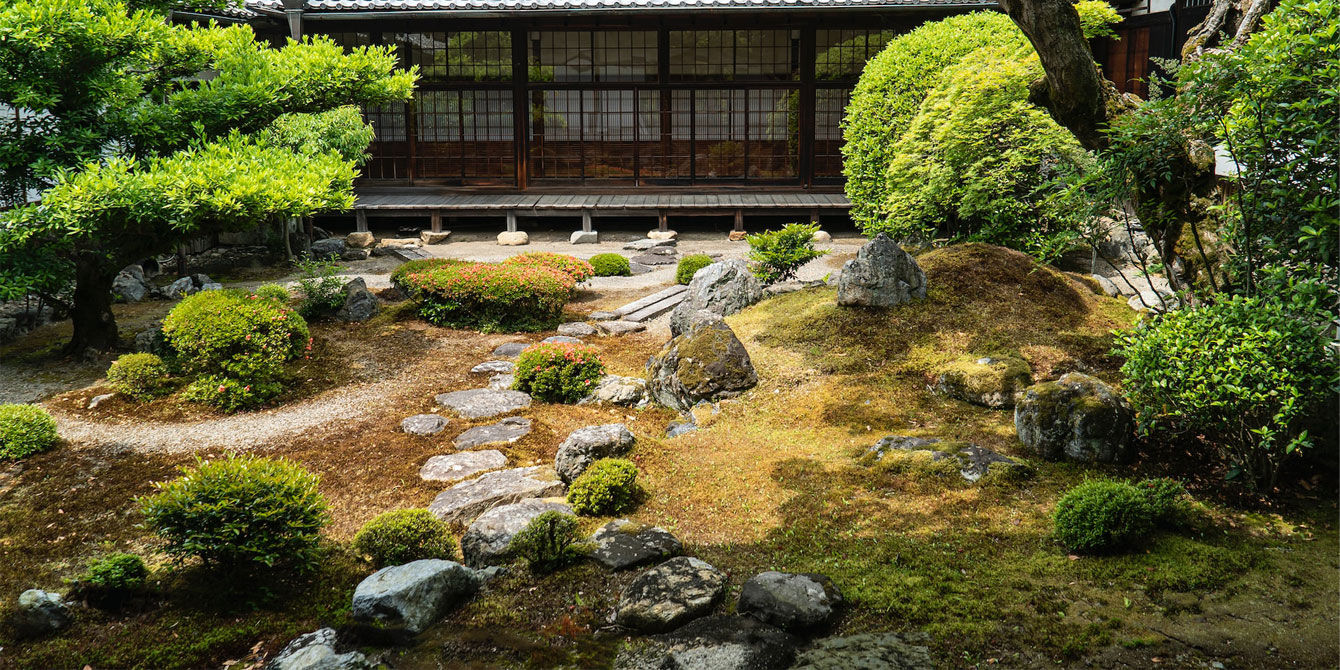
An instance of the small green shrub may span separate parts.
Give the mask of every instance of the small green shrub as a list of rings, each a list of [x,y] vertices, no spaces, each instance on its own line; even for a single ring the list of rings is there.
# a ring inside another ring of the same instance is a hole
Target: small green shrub
[[[581,555],[574,546],[577,540],[579,531],[577,519],[571,515],[551,510],[538,515],[528,523],[526,527],[515,536],[509,545],[509,553],[526,560],[531,570],[538,573],[550,572],[565,566],[577,559]]]
[[[0,459],[17,460],[50,449],[58,444],[59,438],[55,421],[45,409],[34,405],[20,404],[2,404],[0,408]]]
[[[117,358],[108,369],[106,376],[109,383],[114,390],[140,401],[147,401],[164,394],[170,387],[169,382],[170,372],[167,366],[159,356],[149,353],[133,353],[123,355]]]
[[[287,460],[231,455],[216,461],[199,460],[195,467],[182,468],[181,478],[156,484],[156,494],[138,499],[148,527],[166,541],[166,552],[180,559],[197,557],[207,566],[228,571],[245,571],[285,564],[302,569],[313,567],[317,561],[319,532],[329,521],[328,504],[318,489],[320,477]]]
[[[639,491],[637,481],[637,467],[630,461],[625,459],[608,458],[598,460],[589,467],[571,484],[568,495],[568,502],[576,513],[585,516],[598,516],[618,514],[631,508],[636,502]]]
[[[344,279],[338,275],[338,264],[331,260],[319,260],[311,258],[306,258],[295,261],[298,271],[298,284],[302,297],[298,307],[299,314],[306,319],[312,319],[335,312],[343,306],[346,297],[343,291]]]
[[[185,298],[166,316],[162,329],[165,341],[175,354],[177,364],[188,374],[216,375],[249,383],[277,381],[282,375],[284,363],[310,352],[311,342],[306,322],[297,312],[284,303],[237,291],[206,291]]]
[[[1145,479],[1135,485],[1145,495],[1156,523],[1163,526],[1176,527],[1184,524],[1190,516],[1191,512],[1187,490],[1183,484],[1168,478]]]
[[[794,278],[798,270],[807,263],[825,255],[827,251],[816,250],[813,245],[813,236],[820,229],[817,223],[804,224],[794,223],[777,230],[748,235],[747,240],[750,246],[749,257],[753,264],[752,271],[765,285]]]
[[[550,252],[529,252],[510,257],[503,261],[503,265],[523,265],[543,267],[567,274],[577,283],[585,281],[594,275],[595,271],[590,263],[572,256]]]
[[[353,547],[361,554],[369,556],[377,566],[399,565],[422,559],[451,559],[455,556],[456,544],[446,523],[425,509],[404,509],[382,513],[367,523],[358,531],[353,540]]]
[[[1075,486],[1065,493],[1058,502],[1053,518],[1056,537],[1070,550],[1089,553],[1100,553],[1128,549],[1154,529],[1155,525],[1154,511],[1146,494],[1135,486],[1125,482],[1100,480],[1090,480]]]
[[[589,394],[604,374],[606,368],[594,348],[584,345],[554,342],[537,344],[524,350],[517,361],[513,388],[544,402],[574,403]]]
[[[446,264],[404,275],[402,281],[409,287],[408,294],[415,303],[419,316],[439,326],[476,329],[487,332],[532,331],[546,329],[556,324],[566,303],[570,298],[576,282],[571,275],[535,264]]]
[[[256,408],[281,394],[283,390],[282,384],[275,382],[249,382],[213,375],[205,375],[190,383],[182,394],[183,399],[193,402],[199,402],[229,413]]]
[[[94,561],[80,579],[81,582],[102,590],[112,592],[128,592],[137,590],[143,587],[148,575],[148,570],[143,560],[135,554],[123,553],[114,553]]]
[[[631,276],[631,268],[629,260],[620,254],[610,253],[601,253],[593,256],[589,261],[594,271],[595,276],[605,277],[612,276]]]
[[[259,298],[277,301],[282,303],[287,304],[291,297],[289,291],[285,286],[278,284],[265,284],[258,287],[254,292]]]
[[[1150,319],[1119,335],[1114,353],[1125,357],[1123,387],[1134,408],[1143,434],[1193,435],[1217,450],[1230,467],[1230,477],[1241,476],[1256,486],[1274,487],[1283,464],[1314,445],[1309,430],[1321,422],[1340,375],[1340,364],[1324,332],[1310,321],[1295,315],[1277,301],[1236,296],[1201,307],[1176,311]]]
[[[412,297],[413,286],[404,279],[409,275],[439,268],[473,264],[472,263],[455,259],[441,258],[430,258],[410,261],[403,263],[390,273],[390,283],[408,297]]]
[[[677,265],[676,274],[676,282],[681,285],[686,285],[690,284],[694,276],[699,270],[712,264],[714,261],[711,257],[705,254],[692,254],[682,258]]]

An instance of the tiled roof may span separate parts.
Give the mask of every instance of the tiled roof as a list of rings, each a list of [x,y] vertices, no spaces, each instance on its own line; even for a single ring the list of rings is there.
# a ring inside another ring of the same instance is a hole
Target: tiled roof
[[[633,10],[710,9],[789,8],[833,8],[951,6],[978,6],[996,4],[990,0],[307,0],[306,10],[317,12],[340,11],[403,11],[466,10],[500,12],[535,10]],[[247,7],[269,10],[283,10],[282,0],[246,0]]]

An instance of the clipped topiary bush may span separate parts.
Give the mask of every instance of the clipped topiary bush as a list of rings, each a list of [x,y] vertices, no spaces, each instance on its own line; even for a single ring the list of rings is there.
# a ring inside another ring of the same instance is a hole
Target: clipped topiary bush
[[[1129,549],[1155,528],[1155,511],[1144,491],[1126,482],[1099,480],[1092,480],[1077,485],[1065,493],[1058,503],[1053,517],[1056,537],[1070,550],[1089,553],[1101,553]]]
[[[691,282],[693,277],[698,271],[714,262],[712,258],[705,254],[692,254],[682,258],[677,265],[676,274],[676,280],[679,285],[687,285]]]
[[[605,373],[605,367],[595,349],[586,345],[554,342],[537,344],[524,350],[517,361],[513,388],[544,402],[574,403],[589,394]]]
[[[134,591],[143,587],[148,575],[148,570],[143,560],[138,555],[127,553],[113,553],[92,562],[79,581],[90,586],[109,592],[122,593]]]
[[[106,376],[109,383],[114,390],[140,401],[146,401],[162,395],[170,389],[170,372],[168,367],[159,356],[149,353],[134,353],[123,355],[117,358],[108,369]]]
[[[820,229],[817,223],[794,223],[777,230],[748,235],[746,239],[750,246],[749,257],[752,263],[752,271],[757,278],[766,284],[770,284],[794,278],[798,270],[807,263],[825,255],[827,251],[816,250],[813,245],[813,235]]]
[[[577,519],[571,515],[551,510],[536,516],[511,541],[508,549],[511,554],[526,560],[531,570],[538,573],[549,572],[565,566],[577,559],[581,554],[574,548],[579,532]]]
[[[287,460],[231,455],[216,461],[199,460],[195,467],[183,468],[181,478],[156,484],[157,493],[138,499],[147,526],[167,542],[165,551],[179,559],[198,558],[207,566],[228,571],[249,571],[283,564],[306,570],[317,562],[319,532],[329,521],[327,500],[318,490],[320,477]]]
[[[597,516],[618,514],[634,507],[639,491],[637,480],[637,467],[630,461],[625,459],[607,458],[596,461],[570,485],[567,501],[578,515]]]
[[[1136,328],[1119,335],[1114,353],[1124,357],[1124,389],[1136,413],[1140,430],[1146,435],[1190,435],[1216,449],[1229,468],[1230,478],[1241,478],[1256,486],[1273,487],[1284,464],[1314,446],[1310,430],[1323,420],[1340,376],[1340,363],[1324,332],[1310,321],[1296,316],[1276,300],[1235,296],[1196,308],[1176,311],[1141,322]]]
[[[613,276],[631,276],[631,268],[629,260],[620,254],[612,253],[602,253],[592,257],[589,262],[594,271],[594,275],[602,277]]]
[[[175,353],[182,371],[191,374],[216,375],[248,383],[276,381],[282,376],[284,364],[310,350],[311,342],[306,322],[297,312],[286,304],[247,293],[234,291],[206,291],[184,298],[165,318],[162,329],[165,341]]]
[[[485,332],[535,331],[552,327],[558,322],[563,307],[570,298],[576,282],[571,275],[534,264],[448,264],[404,275],[402,281],[409,287],[407,293],[415,303],[419,315],[431,323],[442,326],[475,329]]]
[[[0,459],[18,460],[50,449],[58,444],[59,438],[55,421],[45,409],[34,405],[22,404],[2,404],[0,408]]]
[[[353,548],[361,554],[371,557],[374,564],[380,567],[399,565],[422,559],[453,559],[456,551],[456,543],[446,523],[425,509],[406,509],[385,512],[366,523],[353,538]]]
[[[594,275],[595,271],[590,263],[572,256],[550,252],[529,252],[510,257],[503,261],[503,265],[527,265],[543,267],[567,274],[577,283],[585,281]]]

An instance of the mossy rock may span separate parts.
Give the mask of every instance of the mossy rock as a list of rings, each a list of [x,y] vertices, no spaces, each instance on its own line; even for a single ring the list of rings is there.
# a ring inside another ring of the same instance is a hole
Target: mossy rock
[[[1032,370],[1027,362],[1015,356],[999,355],[962,359],[951,363],[942,370],[937,379],[936,389],[939,393],[985,407],[997,409],[1014,407],[1015,395],[1032,384]]]
[[[686,332],[669,341],[647,364],[647,391],[662,404],[685,413],[700,402],[732,397],[756,385],[758,379],[747,351],[731,329],[716,314],[700,311]]]
[[[1020,396],[1015,407],[1015,427],[1020,440],[1028,451],[1046,460],[1070,460],[1080,462],[1118,463],[1127,461],[1133,456],[1132,441],[1134,418],[1127,402],[1110,387],[1098,379],[1079,373],[1068,373],[1056,381],[1029,386]]]
[[[941,441],[937,439],[902,436],[890,436],[882,439],[864,453],[859,459],[862,464],[877,467],[886,472],[924,477],[951,478],[956,476],[969,483],[1000,484],[1022,481],[1031,475],[1032,469],[1016,460],[971,443],[958,441]]]

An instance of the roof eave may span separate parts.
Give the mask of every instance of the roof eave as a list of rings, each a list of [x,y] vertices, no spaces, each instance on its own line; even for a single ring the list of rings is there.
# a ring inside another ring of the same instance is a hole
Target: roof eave
[[[904,12],[917,11],[999,9],[999,3],[993,1],[968,3],[804,6],[734,6],[705,8],[688,6],[666,7],[624,7],[556,9],[530,8],[510,10],[486,9],[384,10],[304,10],[303,20],[343,20],[374,19],[515,18],[534,15],[553,16],[589,15],[595,13],[603,15],[669,13],[813,13],[849,12],[864,10]]]

